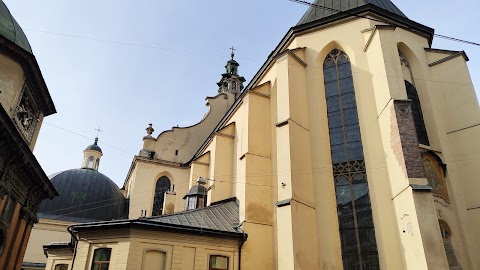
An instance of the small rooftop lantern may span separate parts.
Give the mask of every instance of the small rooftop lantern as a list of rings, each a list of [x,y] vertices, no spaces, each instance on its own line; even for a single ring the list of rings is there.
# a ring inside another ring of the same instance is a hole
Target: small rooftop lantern
[[[207,183],[207,179],[205,179],[201,177],[200,177],[196,180],[197,185],[193,185],[189,191],[183,198],[185,200],[185,210],[192,210],[202,208],[206,206],[207,198],[207,194],[211,187],[207,188],[205,186]]]

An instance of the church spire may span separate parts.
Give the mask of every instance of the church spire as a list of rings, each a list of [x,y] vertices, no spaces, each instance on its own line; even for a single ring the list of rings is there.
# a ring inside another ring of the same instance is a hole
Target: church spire
[[[245,78],[238,75],[238,69],[239,65],[237,61],[234,60],[235,52],[234,54],[235,48],[231,46],[231,59],[227,63],[225,67],[227,72],[223,74],[221,80],[217,84],[219,87],[218,93],[232,93],[237,97],[243,89],[243,82],[245,82]]]
[[[98,145],[98,134],[94,141],[94,144],[87,146],[83,152],[84,152],[84,156],[82,164],[82,169],[85,169],[98,170],[99,166],[100,160],[103,154],[101,149]]]

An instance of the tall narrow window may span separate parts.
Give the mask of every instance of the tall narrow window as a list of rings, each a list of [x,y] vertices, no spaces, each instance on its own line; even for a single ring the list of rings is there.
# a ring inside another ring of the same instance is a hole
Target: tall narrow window
[[[107,270],[109,269],[109,265],[111,254],[111,249],[109,248],[101,248],[95,250],[94,253],[91,270]]]
[[[165,193],[166,192],[170,190],[171,184],[170,180],[166,176],[162,176],[157,180],[155,190],[154,201],[152,211],[152,216],[157,216],[162,214],[163,212],[163,208]]]
[[[334,49],[327,57],[324,63],[324,73],[328,120],[333,171],[334,176],[338,218],[341,241],[343,265],[345,270],[362,270],[379,269],[379,262],[372,214],[369,196],[368,184],[360,132],[350,60],[347,55],[338,49]]]
[[[422,112],[420,101],[415,86],[406,80],[405,79],[405,84],[406,88],[407,96],[411,101],[411,105],[413,118],[417,135],[418,141],[421,144],[425,145],[429,145],[429,142],[425,125]]]

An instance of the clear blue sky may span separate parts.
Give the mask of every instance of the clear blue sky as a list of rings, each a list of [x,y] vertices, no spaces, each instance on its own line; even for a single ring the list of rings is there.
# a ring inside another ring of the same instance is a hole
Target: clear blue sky
[[[30,42],[56,106],[58,113],[46,118],[37,143],[35,154],[47,174],[80,167],[84,148],[93,142],[96,133],[95,128],[101,126],[100,142],[104,155],[99,169],[121,187],[134,156],[142,148],[142,140],[148,123],[154,123],[155,135],[176,125],[185,126],[198,122],[207,110],[204,98],[217,94],[217,83],[229,57],[229,49],[233,44],[237,49],[237,59],[240,64],[240,73],[249,81],[290,27],[296,24],[306,10],[306,6],[283,0],[246,0],[242,1],[220,0],[193,1],[155,0],[128,1],[108,0],[97,1],[91,0],[4,0],[11,12],[23,28]],[[403,1],[393,1],[410,19],[436,29],[436,33],[473,41],[480,42],[478,13],[480,9],[480,2],[472,0],[456,2],[443,0]],[[456,50],[465,50],[470,59],[469,68],[478,96],[480,88],[480,47],[442,40],[435,38],[433,48]]]

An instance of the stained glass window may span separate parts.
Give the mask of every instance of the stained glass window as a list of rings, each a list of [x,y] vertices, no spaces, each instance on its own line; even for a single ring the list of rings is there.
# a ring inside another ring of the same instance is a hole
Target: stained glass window
[[[163,207],[165,195],[165,192],[169,191],[171,186],[171,183],[167,176],[162,176],[157,180],[155,190],[154,201],[152,211],[152,216],[157,216],[162,214],[163,212]]]
[[[324,73],[331,152],[335,183],[335,188],[342,252],[343,265],[345,270],[369,270],[379,269],[378,253],[368,188],[368,184],[362,146],[351,66],[348,56],[342,51],[335,49],[327,57],[324,63]]]
[[[429,142],[425,125],[422,112],[420,101],[415,86],[409,82],[405,80],[405,84],[407,93],[407,97],[411,100],[411,105],[413,117],[414,122],[418,140],[419,143],[425,145],[429,145]]]

